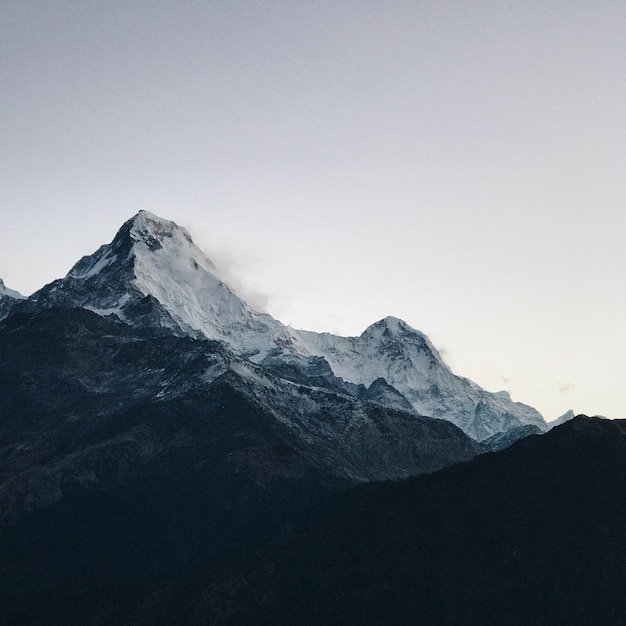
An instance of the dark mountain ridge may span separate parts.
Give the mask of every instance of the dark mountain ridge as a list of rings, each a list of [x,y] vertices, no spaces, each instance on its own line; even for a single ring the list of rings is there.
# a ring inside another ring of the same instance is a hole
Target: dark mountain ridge
[[[626,558],[626,421],[578,417],[545,435],[525,438],[503,452],[488,454],[433,474],[398,482],[372,483],[354,488],[326,503],[281,550],[267,556],[275,576],[267,604],[250,612],[247,617],[256,623],[313,624],[588,624],[623,624],[626,618],[626,601],[623,592]]]
[[[3,616],[11,624],[113,623],[124,624],[462,624],[623,624],[626,617],[625,583],[626,539],[623,530],[626,519],[626,423],[579,417],[543,435],[527,437],[508,448],[432,474],[397,482],[369,483],[350,488],[304,462],[283,445],[259,442],[224,456],[218,464],[209,464],[203,450],[188,471],[179,471],[191,460],[187,455],[152,461],[114,488],[74,488],[62,500],[4,524],[0,537]],[[227,409],[244,417],[241,406],[233,405]]]

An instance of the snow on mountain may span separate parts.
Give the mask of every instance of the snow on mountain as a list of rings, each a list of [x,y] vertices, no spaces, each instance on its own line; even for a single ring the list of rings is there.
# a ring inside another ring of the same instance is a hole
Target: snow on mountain
[[[289,331],[270,315],[254,311],[221,280],[213,263],[193,242],[187,230],[170,221],[162,219],[146,211],[141,211],[123,225],[112,242],[99,248],[93,255],[82,258],[63,279],[55,281],[32,296],[38,307],[55,305],[84,307],[102,315],[115,315],[127,322],[162,326],[222,341],[239,354],[256,361],[260,360],[281,342],[290,342]]]
[[[546,424],[539,412],[524,404],[513,402],[507,392],[489,393],[468,379],[455,376],[425,334],[413,329],[403,321],[393,317],[388,317],[368,327],[359,337],[339,337],[326,333],[319,334],[307,331],[297,331],[299,337],[310,353],[326,358],[335,374],[347,381],[368,386],[381,377],[406,397],[418,414],[450,420],[475,439],[481,441],[497,433],[521,426],[532,425],[545,432]]]
[[[7,288],[1,278],[0,280],[0,319],[3,319],[10,311],[16,301],[23,300],[26,298],[17,291]]]
[[[573,419],[575,415],[574,411],[570,409],[565,413],[556,419],[547,423],[547,425],[550,430],[551,429]]]
[[[205,337],[220,341],[239,356],[264,365],[295,368],[308,375],[321,374],[320,356],[329,364],[327,376],[339,378],[356,395],[359,384],[368,387],[381,378],[392,388],[386,389],[379,382],[371,397],[379,403],[389,403],[397,408],[403,404],[402,395],[418,414],[449,420],[480,442],[495,434],[525,425],[535,425],[542,431],[546,429],[545,421],[535,409],[512,401],[506,392],[489,393],[471,381],[453,374],[425,335],[415,330],[399,319],[388,317],[370,326],[358,337],[343,337],[294,329],[286,326],[268,314],[253,311],[220,277],[214,264],[193,242],[188,230],[145,211],[141,211],[122,226],[111,243],[101,247],[92,255],[82,258],[64,278],[53,282],[31,296],[26,307],[38,309],[56,306],[87,308],[103,316],[114,315],[133,325],[169,328],[179,333]]]

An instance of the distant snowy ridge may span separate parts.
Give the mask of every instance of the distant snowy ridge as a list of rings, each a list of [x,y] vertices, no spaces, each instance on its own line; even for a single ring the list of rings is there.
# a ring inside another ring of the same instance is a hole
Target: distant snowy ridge
[[[7,316],[17,301],[25,300],[25,296],[17,291],[7,288],[1,278],[0,281],[0,320]]]
[[[6,287],[4,282],[0,277],[0,299],[5,297],[18,300],[19,299],[25,299],[26,297],[17,291]]]
[[[111,243],[100,247],[93,255],[83,257],[64,278],[53,282],[32,295],[23,306],[38,309],[54,306],[83,307],[105,316],[113,314],[129,324],[169,328],[178,333],[201,336],[220,341],[236,354],[258,364],[276,367],[289,366],[318,372],[322,358],[328,372],[348,386],[369,386],[381,379],[402,395],[418,414],[450,420],[476,440],[482,441],[496,434],[529,425],[545,431],[547,427],[541,415],[533,408],[512,401],[507,392],[489,393],[468,379],[454,375],[426,336],[399,319],[388,317],[370,326],[358,337],[340,337],[327,333],[316,333],[287,327],[270,315],[253,310],[220,277],[215,265],[193,242],[188,230],[145,211],[141,211],[122,226]],[[377,402],[403,403],[401,397],[389,388],[386,393],[382,387],[377,390]]]
[[[556,427],[568,421],[569,421],[575,417],[574,411],[570,409],[565,413],[554,420],[547,423],[548,428],[551,429]]]
[[[300,338],[311,354],[322,356],[328,361],[335,375],[351,382],[368,386],[378,378],[383,378],[406,397],[418,414],[450,420],[475,439],[481,441],[501,432],[527,425],[535,426],[542,431],[546,431],[546,424],[540,413],[530,406],[513,402],[507,392],[489,393],[468,379],[453,374],[427,336],[395,317],[388,317],[368,327],[359,337],[338,337],[325,332],[321,334],[305,331],[297,331]]]

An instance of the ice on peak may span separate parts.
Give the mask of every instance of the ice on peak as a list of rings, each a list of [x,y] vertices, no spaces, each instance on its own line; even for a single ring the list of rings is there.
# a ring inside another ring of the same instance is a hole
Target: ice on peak
[[[180,265],[183,258],[191,269],[203,269],[214,274],[216,273],[216,266],[194,243],[190,233],[183,227],[172,221],[164,219],[146,210],[141,210],[121,227],[116,236],[116,240],[121,243],[130,241],[131,250],[136,259],[146,259],[152,253],[160,252],[160,257],[164,254],[170,257],[173,263]]]
[[[431,362],[436,361],[443,364],[441,356],[426,334],[413,328],[406,322],[396,317],[388,316],[371,325],[361,334],[360,339],[382,345],[399,343],[405,345],[410,345],[420,351],[429,355]]]
[[[169,234],[175,230],[182,230],[188,232],[184,228],[178,225],[174,222],[160,217],[148,211],[142,209],[126,223],[132,224],[131,230],[134,232],[145,232]]]
[[[272,336],[283,326],[268,315],[253,311],[221,277],[215,265],[193,241],[188,231],[174,222],[159,217],[143,209],[126,222],[119,230],[113,242],[100,250],[98,261],[90,264],[91,276],[97,270],[116,266],[119,260],[128,270],[128,283],[120,295],[131,294],[132,298],[102,307],[108,310],[117,306],[123,319],[127,318],[125,310],[133,306],[137,297],[152,296],[182,330],[198,332],[209,338],[223,341],[237,353],[254,356],[258,361],[276,346]]]
[[[182,240],[190,246],[195,246],[189,233],[185,228],[178,225],[175,222],[161,218],[145,210],[140,210],[136,215],[127,222],[130,226],[129,232],[132,239],[136,241],[142,241],[150,245],[158,247],[162,243],[164,238],[172,238],[176,237]]]
[[[136,215],[131,219],[134,223],[138,220],[150,220],[156,222],[166,222],[175,224],[169,220],[162,218],[151,212],[144,209],[140,209]]]
[[[394,316],[387,316],[375,324],[384,325],[391,328],[403,328],[409,326],[403,320]]]
[[[548,422],[548,427],[551,429],[573,419],[575,416],[574,410],[570,409],[556,419],[552,421]]]
[[[259,360],[276,347],[273,341],[274,334],[282,325],[268,315],[255,312],[220,278],[214,265],[194,243],[186,229],[146,211],[141,211],[122,225],[112,242],[101,246],[94,254],[84,257],[73,267],[65,278],[43,288],[36,296],[40,304],[84,307],[103,314],[115,314],[124,321],[144,323],[143,316],[156,316],[157,324],[223,341],[238,354],[256,355]],[[145,311],[145,298],[155,301],[157,308],[148,315]]]
[[[455,376],[426,335],[414,329],[405,322],[395,317],[387,317],[369,326],[359,337],[337,337],[327,333],[319,334],[306,331],[296,331],[309,353],[326,359],[335,375],[349,382],[369,387],[376,379],[381,378],[403,395],[419,414],[450,420],[475,439],[482,440],[494,434],[521,425],[532,424],[545,431],[545,423],[539,413],[533,409],[512,401],[507,391],[491,395],[470,380]]]
[[[25,296],[16,291],[6,287],[2,279],[0,279],[0,320],[4,319],[9,314],[17,300],[24,300]]]
[[[169,229],[182,228],[174,222],[161,217],[144,209],[140,209],[133,217],[128,220],[128,222],[139,228],[164,227]]]
[[[414,334],[425,338],[425,335],[412,327],[402,319],[392,316],[388,316],[372,324],[365,329],[361,336],[365,336],[375,334],[379,331],[388,331],[393,335],[399,335]]]

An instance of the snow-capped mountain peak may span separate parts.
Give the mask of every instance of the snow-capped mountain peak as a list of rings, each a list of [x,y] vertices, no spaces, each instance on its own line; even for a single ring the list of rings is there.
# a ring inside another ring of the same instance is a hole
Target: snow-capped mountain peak
[[[253,310],[218,276],[216,267],[203,251],[195,245],[188,231],[171,221],[160,218],[147,211],[141,211],[121,226],[111,243],[101,246],[94,254],[82,258],[65,277],[46,286],[32,297],[38,308],[54,305],[84,307],[102,315],[115,315],[122,320],[133,324],[168,327],[176,331],[222,341],[237,353],[259,361],[275,346],[274,335],[288,335],[282,324],[270,316]]]
[[[191,275],[189,271],[201,268],[208,272],[215,273],[217,268],[208,257],[196,246],[187,230],[171,221],[160,218],[147,211],[143,210],[122,225],[111,244],[103,246],[93,255],[85,257],[74,266],[68,275],[77,278],[85,278],[100,273],[107,265],[125,260],[134,262],[136,269],[154,260],[152,255],[157,254],[158,258],[168,257],[174,268]],[[141,277],[135,272],[136,279]]]
[[[268,314],[256,312],[221,279],[214,264],[195,244],[186,229],[145,211],[141,211],[122,225],[111,243],[101,246],[94,254],[82,258],[65,277],[46,286],[28,299],[28,306],[37,309],[58,306],[87,308],[103,316],[114,315],[131,325],[169,328],[178,333],[218,340],[238,356],[273,367],[293,367],[318,374],[324,361],[327,374],[343,380],[348,391],[351,385],[369,387],[381,378],[406,399],[418,414],[450,420],[478,441],[520,425],[531,424],[544,431],[545,422],[539,413],[530,407],[512,402],[509,395],[489,393],[467,379],[454,375],[427,336],[396,317],[387,317],[371,325],[359,337],[344,337],[289,328]],[[380,397],[392,397],[395,392],[388,388]]]
[[[188,231],[184,228],[171,221],[160,218],[146,210],[142,210],[129,221],[129,236],[135,243],[135,250],[136,254],[155,252],[162,249],[167,251],[172,257],[181,260],[185,259],[188,264],[195,270],[201,268],[208,272],[216,273],[217,269],[213,263],[194,243]]]
[[[497,433],[524,425],[535,425],[541,432],[547,428],[540,413],[529,406],[513,402],[507,392],[489,393],[468,379],[457,376],[449,368],[426,335],[414,329],[405,322],[394,317],[387,317],[371,325],[359,337],[337,337],[327,333],[297,332],[310,354],[324,357],[329,363],[335,375],[348,382],[370,386],[376,379],[383,378],[406,398],[419,414],[448,420],[453,422],[476,440],[481,441]]]
[[[394,353],[403,352],[406,356],[409,345],[413,350],[415,358],[415,353],[419,353],[421,359],[425,359],[430,367],[437,365],[447,367],[436,348],[425,334],[413,328],[403,320],[392,316],[389,316],[369,326],[361,335],[359,339],[368,344],[375,344],[378,350]]]
[[[405,381],[411,372],[420,372],[418,377],[423,379],[428,370],[439,368],[449,372],[448,368],[426,335],[412,328],[405,321],[389,316],[371,325],[359,337],[338,337],[328,333],[315,333],[307,331],[297,331],[302,342],[311,354],[323,356],[328,360],[335,374],[347,381],[368,386],[382,376],[390,384],[399,389],[397,383]]]
[[[160,217],[146,210],[142,209],[126,223],[130,225],[131,236],[137,241],[144,241],[151,238],[159,239],[164,238],[171,238],[178,234],[186,240],[190,245],[194,245],[192,239],[188,231],[174,222]]]
[[[573,419],[574,419],[575,415],[574,410],[570,409],[556,419],[547,423],[550,430],[551,429],[561,425]]]

